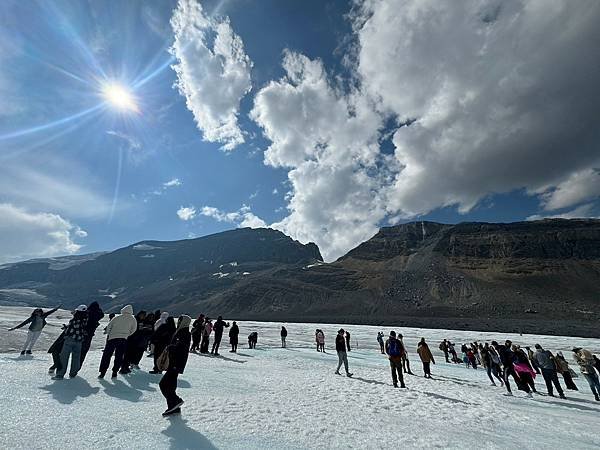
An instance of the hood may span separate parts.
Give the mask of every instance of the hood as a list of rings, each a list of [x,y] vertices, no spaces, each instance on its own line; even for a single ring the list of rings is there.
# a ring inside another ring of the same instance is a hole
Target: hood
[[[121,310],[121,314],[126,314],[133,315],[133,307],[130,305],[125,305]]]
[[[186,328],[190,328],[189,327],[191,323],[191,317],[187,315],[183,315],[179,317],[180,321],[177,328],[178,330]]]

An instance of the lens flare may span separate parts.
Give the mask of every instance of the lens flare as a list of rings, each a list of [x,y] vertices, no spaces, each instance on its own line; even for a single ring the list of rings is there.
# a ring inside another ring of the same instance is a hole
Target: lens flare
[[[140,112],[135,98],[131,92],[125,87],[116,83],[109,83],[104,86],[102,92],[104,98],[109,105],[119,110],[125,111]]]

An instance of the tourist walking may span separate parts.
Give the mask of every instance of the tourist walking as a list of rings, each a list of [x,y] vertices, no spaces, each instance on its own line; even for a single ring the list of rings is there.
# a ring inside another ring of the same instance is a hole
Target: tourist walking
[[[593,361],[592,353],[584,348],[576,347],[572,349],[574,357],[579,366],[581,374],[582,374],[588,383],[596,401],[600,401],[600,381],[596,372]]]
[[[558,379],[555,358],[553,354],[548,350],[544,350],[540,344],[535,344],[536,351],[533,356],[532,359],[540,370],[545,382],[549,396],[554,396],[553,389],[553,384],[559,394],[560,398],[565,398],[563,390]]]
[[[191,336],[189,328],[191,324],[191,316],[183,315],[179,317],[176,331],[168,347],[169,362],[165,373],[159,383],[160,390],[167,402],[167,408],[162,414],[164,417],[180,413],[180,409],[184,402],[182,398],[178,396],[176,391],[177,387],[178,375],[183,374],[187,363],[191,341]]]
[[[166,314],[164,323],[163,323],[156,328],[150,340],[151,343],[154,349],[153,353],[154,363],[153,369],[148,373],[155,374],[159,374],[163,372],[158,367],[157,363],[163,352],[169,345],[176,330],[174,318],[163,312],[162,314]]]
[[[40,308],[34,309],[30,317],[14,327],[9,329],[8,331],[13,331],[21,328],[28,324],[29,324],[27,336],[20,355],[32,354],[32,349],[39,338],[44,327],[47,325],[46,318],[58,310],[63,305],[60,305],[55,308],[45,312]]]
[[[402,356],[405,351],[404,347],[401,341],[397,339],[395,331],[390,331],[389,337],[385,344],[385,351],[389,358],[392,376],[393,386],[398,389],[398,380],[400,383],[400,388],[406,388],[403,377]]]
[[[193,322],[191,333],[192,342],[190,350],[192,352],[198,352],[200,349],[200,344],[202,337],[204,329],[204,321],[205,317],[204,314],[200,314],[198,318]]]
[[[71,359],[69,375],[70,379],[76,377],[81,365],[81,350],[86,331],[87,319],[87,305],[80,305],[73,311],[73,316],[69,322],[64,332],[64,340],[60,356],[60,367],[57,369],[56,374],[52,379],[61,381],[66,373],[69,362],[69,358]]]
[[[417,348],[417,352],[422,362],[424,374],[425,378],[432,378],[431,371],[430,367],[431,363],[435,364],[435,361],[431,351],[428,345],[425,341],[424,336],[419,343]]]
[[[377,337],[377,341],[380,347],[380,350],[381,354],[385,354],[385,350],[384,337],[384,333],[382,332],[378,332]]]
[[[563,353],[559,351],[556,356],[555,359],[557,370],[563,377],[567,389],[570,390],[578,391],[578,388],[574,382],[572,377],[571,370],[568,363],[564,357]]]
[[[251,332],[248,337],[248,344],[250,349],[255,349],[258,339],[258,332]]]
[[[127,305],[121,309],[121,314],[116,316],[110,321],[105,330],[105,334],[107,334],[107,341],[103,353],[99,369],[99,378],[104,378],[112,357],[114,353],[114,363],[112,371],[112,378],[115,378],[119,369],[121,368],[127,345],[127,338],[133,334],[137,329],[137,322],[133,314],[133,309],[131,305]]]
[[[446,363],[449,363],[449,356],[448,341],[445,339],[440,343],[439,348],[444,354],[445,359]]]
[[[345,330],[340,328],[336,337],[335,343],[338,356],[338,366],[334,374],[340,375],[339,370],[343,363],[346,373],[347,377],[352,377],[353,374],[349,372],[347,354],[346,349],[346,345]]]

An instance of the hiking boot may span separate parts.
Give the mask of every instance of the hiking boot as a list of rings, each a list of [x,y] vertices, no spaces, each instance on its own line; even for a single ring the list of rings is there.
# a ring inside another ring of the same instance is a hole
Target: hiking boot
[[[123,375],[130,374],[131,372],[131,370],[129,369],[123,369],[118,372]]]
[[[398,388],[398,384],[396,383],[394,383],[393,386],[394,388]]]
[[[113,379],[117,378],[117,372],[114,372],[113,370],[111,378]]]
[[[69,373],[69,378],[73,379],[73,378],[77,377],[77,373],[71,373],[70,375]]]
[[[556,396],[552,393],[548,393],[548,396],[554,397]]]
[[[401,386],[399,387],[406,389],[406,388],[405,384],[401,384]]]
[[[600,395],[596,394],[595,395],[595,399],[596,401],[600,401]]]
[[[342,374],[338,371],[333,372],[337,375],[341,375]]]
[[[353,373],[348,372],[346,373],[347,377],[352,377],[353,375]]]
[[[98,379],[103,379],[105,377],[105,373],[104,372],[100,372],[98,376]]]
[[[32,351],[31,350],[27,350],[25,353],[29,355],[33,354],[32,353]]]
[[[53,374],[55,372],[55,368],[54,367],[50,367],[48,370],[49,375],[50,374]]]
[[[24,350],[20,352],[21,357],[22,356],[25,355],[25,350]]]
[[[53,376],[51,379],[54,380],[63,380],[64,378],[65,377],[58,375]]]
[[[162,414],[163,417],[167,417],[173,415],[179,414],[181,413],[181,409],[179,408],[175,408],[177,409],[170,410],[168,409],[164,412]]]
[[[562,399],[566,399],[566,396],[563,394],[559,394],[559,397]]]

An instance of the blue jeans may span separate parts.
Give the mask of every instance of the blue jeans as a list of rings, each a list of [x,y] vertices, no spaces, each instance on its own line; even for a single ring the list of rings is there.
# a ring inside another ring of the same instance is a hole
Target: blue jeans
[[[56,375],[63,378],[67,370],[69,358],[71,356],[70,376],[76,376],[80,368],[81,350],[82,342],[69,337],[66,337],[64,343],[60,356],[61,366]]]
[[[594,395],[600,395],[600,382],[598,377],[599,376],[594,373],[595,374],[584,374],[586,373],[582,374],[586,379]]]

